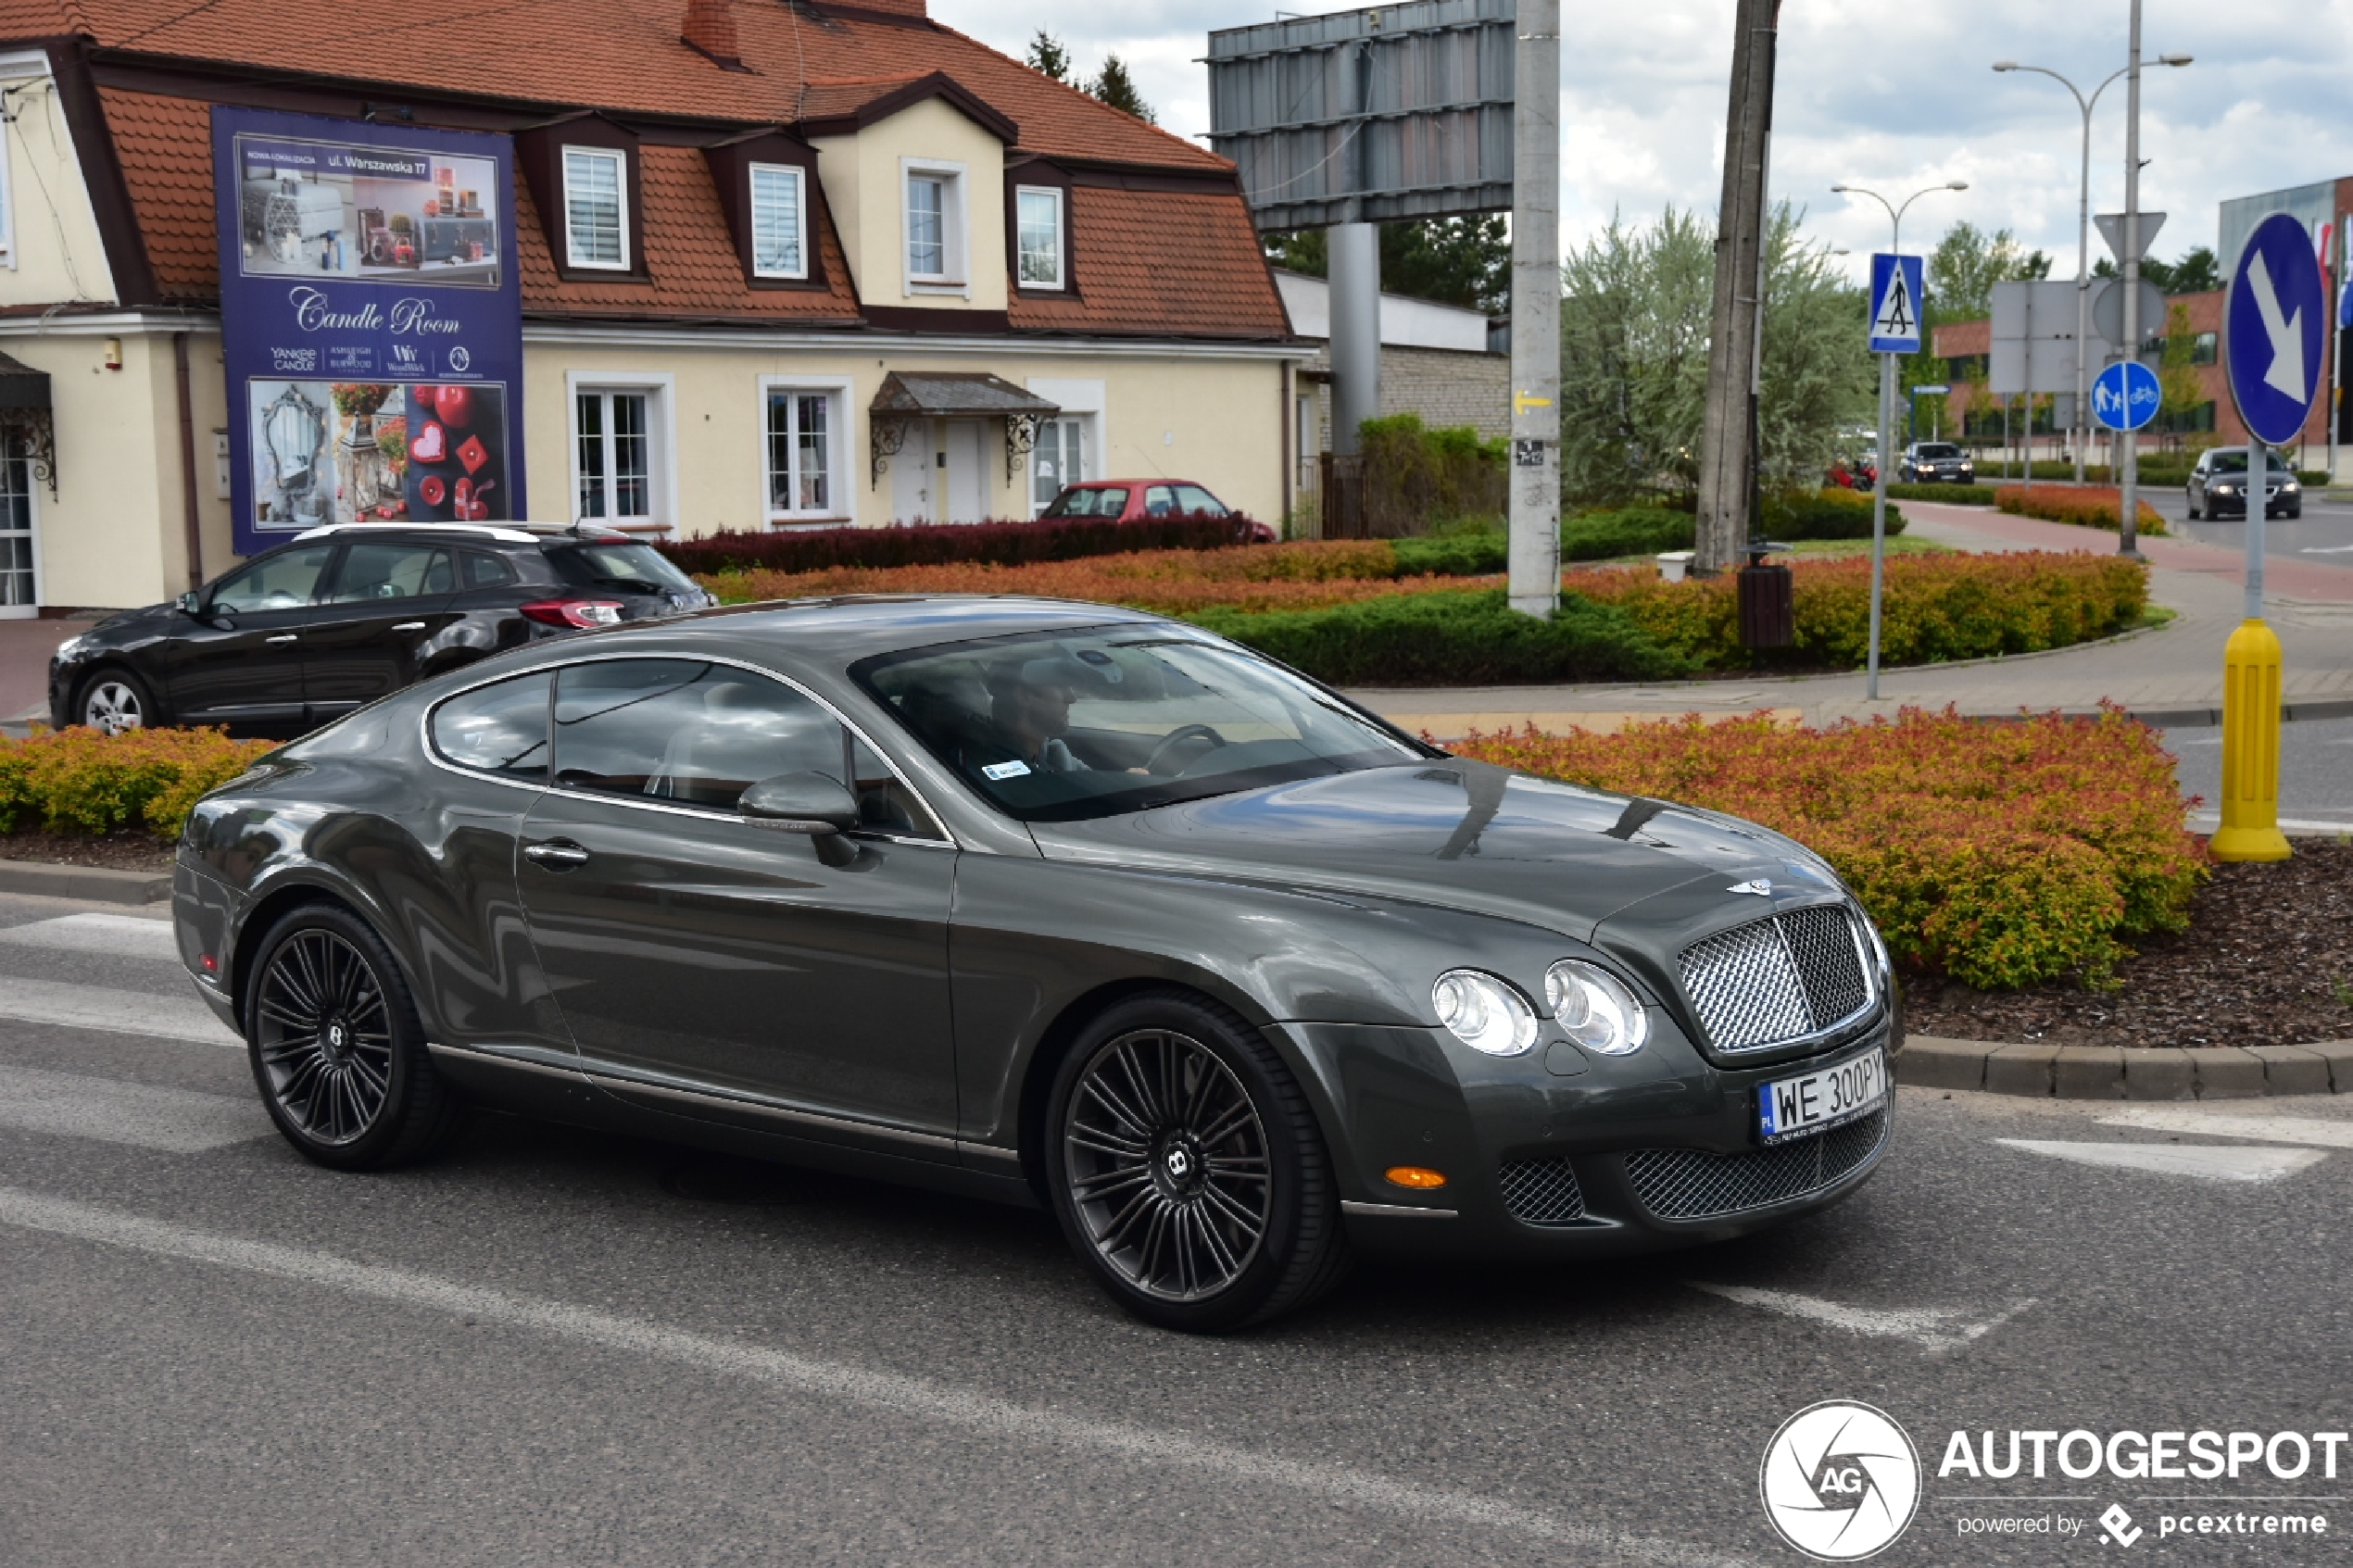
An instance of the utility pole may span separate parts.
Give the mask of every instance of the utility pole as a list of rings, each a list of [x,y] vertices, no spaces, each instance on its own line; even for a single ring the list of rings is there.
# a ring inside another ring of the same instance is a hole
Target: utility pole
[[[1559,592],[1559,393],[1561,349],[1558,320],[1561,275],[1558,239],[1559,143],[1559,0],[1518,0],[1515,66],[1514,141],[1513,282],[1511,305],[1512,404],[1507,602],[1519,612],[1548,619],[1557,607]]]
[[[2142,26],[2142,0],[2131,0],[2128,57],[2125,199],[2123,218],[2122,305],[2123,355],[2127,360],[2138,361],[2140,349],[2139,290],[2141,275],[2140,210],[2138,191]],[[2122,452],[2120,506],[2120,555],[2130,559],[2141,559],[2137,547],[2138,466],[2139,429],[2130,428],[2120,432]],[[2254,495],[2261,475],[2251,476],[2248,495]]]
[[[2331,378],[2327,408],[2329,483],[2337,483],[2342,395],[2342,354],[2344,332],[2341,323],[2342,298],[2347,285],[2346,248],[2347,214],[2341,211],[2334,214],[2330,257],[2327,328]]]
[[[1735,567],[1750,532],[1749,502],[1753,466],[1750,391],[1756,375],[1760,340],[1767,140],[1769,133],[1774,48],[1780,0],[1738,0],[1710,329],[1710,356],[1702,446],[1694,570],[1705,576]]]

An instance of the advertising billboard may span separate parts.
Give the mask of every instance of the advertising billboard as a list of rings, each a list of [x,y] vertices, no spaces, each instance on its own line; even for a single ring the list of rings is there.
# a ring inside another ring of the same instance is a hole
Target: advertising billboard
[[[501,136],[215,107],[212,124],[236,550],[247,555],[324,522],[459,522],[524,518],[521,334],[511,141]]]

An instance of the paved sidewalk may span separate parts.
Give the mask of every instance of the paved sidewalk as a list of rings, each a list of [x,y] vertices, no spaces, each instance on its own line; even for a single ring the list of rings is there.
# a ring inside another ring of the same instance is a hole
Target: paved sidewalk
[[[1681,683],[1473,688],[1358,689],[1348,694],[1398,722],[1444,738],[1504,727],[1616,729],[1629,720],[1687,712],[1730,716],[1762,709],[1813,724],[1922,707],[2004,716],[2024,709],[2089,712],[2109,699],[2161,724],[2219,723],[2223,646],[2244,608],[2241,561],[2231,552],[2188,541],[2144,540],[2152,566],[2152,600],[2178,613],[2170,624],[2078,647],[2009,658],[1881,671],[1878,701],[1866,700],[1863,674],[1741,677]],[[2267,616],[2284,645],[2284,697],[2292,717],[2353,716],[2353,568],[2273,561],[2267,568]],[[1905,502],[1911,534],[1970,551],[2114,549],[2112,534],[1994,513],[1988,508]]]

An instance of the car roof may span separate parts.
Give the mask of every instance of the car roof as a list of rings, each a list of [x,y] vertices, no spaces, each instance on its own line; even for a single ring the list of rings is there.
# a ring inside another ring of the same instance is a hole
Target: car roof
[[[502,543],[544,545],[573,540],[610,544],[635,542],[635,536],[624,532],[586,525],[542,522],[464,523],[412,522],[337,523],[323,525],[293,535],[288,543],[299,543],[353,535],[392,535],[420,538],[464,535],[477,542],[485,539]]]
[[[1099,488],[1110,486],[1129,486],[1158,484],[1185,484],[1206,490],[1207,486],[1189,479],[1179,476],[1157,476],[1146,478],[1113,478],[1074,483],[1064,487],[1068,489]]]
[[[1101,603],[1008,596],[844,596],[720,607],[662,621],[628,623],[536,645],[556,655],[595,642],[599,652],[612,652],[615,637],[652,653],[743,652],[751,646],[807,663],[838,670],[873,655],[975,639],[1114,624],[1165,625],[1165,619],[1146,612]]]

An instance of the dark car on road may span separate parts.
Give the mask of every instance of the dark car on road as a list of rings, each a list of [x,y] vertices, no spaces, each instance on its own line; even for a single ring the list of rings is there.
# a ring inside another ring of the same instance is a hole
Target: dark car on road
[[[1132,1312],[1174,1328],[1227,1330],[1302,1305],[1336,1280],[1350,1255],[1561,1260],[1716,1241],[1834,1204],[1867,1180],[1889,1143],[1898,1010],[1885,947],[1828,865],[1789,838],[1715,813],[1602,793],[1448,756],[1279,666],[1189,625],[1100,605],[1004,598],[825,599],[716,610],[519,649],[390,697],[269,757],[197,805],[178,848],[173,906],[181,956],[210,1005],[245,1037],[260,1098],[288,1142],[318,1164],[361,1171],[421,1158],[450,1135],[466,1102],[1049,1209],[1092,1274]]]
[[[529,642],[594,626],[673,615],[714,602],[657,551],[620,532],[586,527],[502,525],[337,525],[308,531],[175,601],[116,614],[59,646],[50,664],[49,700],[54,725],[82,724],[109,732],[152,724],[225,724],[244,733],[283,736],[306,732],[416,681]]]
[[[2186,516],[2193,521],[2247,516],[2247,451],[2243,447],[2211,448],[2200,454],[2185,484]],[[2267,452],[2264,480],[2265,517],[2301,518],[2302,488],[2293,470],[2279,453]]]
[[[1930,441],[1912,443],[1906,448],[1898,465],[1896,476],[1901,482],[1918,483],[1974,483],[1976,479],[1973,460],[1964,449],[1954,443]]]

